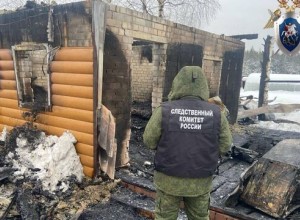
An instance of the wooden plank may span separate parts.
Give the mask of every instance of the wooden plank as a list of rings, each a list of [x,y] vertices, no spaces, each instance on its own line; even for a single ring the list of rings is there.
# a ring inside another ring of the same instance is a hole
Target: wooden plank
[[[93,164],[94,164],[93,162],[94,158],[86,155],[80,154],[79,153],[80,160],[83,166],[84,164],[85,166],[93,168]]]
[[[39,114],[37,117],[36,123],[38,123],[52,126],[62,128],[68,130],[72,130],[80,132],[89,134],[93,134],[93,123],[76,120],[60,117],[49,115]]]
[[[93,134],[93,123],[89,122],[87,122],[71,119],[60,117],[49,115],[39,114],[35,122],[38,123],[48,125],[55,127],[59,127],[68,130],[72,130],[89,134]],[[24,112],[19,110],[15,109],[4,108],[0,107],[0,111],[2,120],[9,121],[16,121],[20,120],[25,123],[25,119],[22,114]],[[13,122],[8,122],[11,123]],[[21,124],[16,124],[19,125]]]
[[[121,169],[116,174],[116,178],[118,178],[127,183],[129,183],[138,186],[142,187],[151,191],[156,191],[154,185],[151,180],[145,178],[137,177],[125,170]]]
[[[16,81],[14,80],[0,80],[0,89],[3,90],[5,89],[10,90],[16,90],[17,86],[16,88]]]
[[[55,55],[54,60],[57,61],[88,61],[92,62],[93,60],[93,51],[92,47],[78,47],[80,48],[72,47],[64,47],[57,51],[57,52]]]
[[[238,163],[227,170],[226,170],[222,173],[220,175],[226,178],[227,178],[228,181],[233,182],[239,182],[241,174],[251,165],[248,163],[243,161],[239,161],[239,163]]]
[[[52,112],[45,112],[42,114],[50,115],[67,118],[82,121],[89,122],[93,123],[93,113],[94,112],[85,110],[70,108],[57,106],[53,106],[52,108]]]
[[[81,154],[86,155],[92,157],[93,157],[94,154],[93,149],[94,151],[93,146],[81,143],[78,143],[74,146],[76,146],[76,150],[78,154]]]
[[[18,109],[18,101],[16,100],[4,98],[0,98],[0,106],[9,108]]]
[[[0,60],[12,60],[12,56],[11,51],[10,49],[0,49]]]
[[[94,135],[85,133],[72,130],[69,130],[75,137],[77,141],[88,145],[93,145],[93,136]],[[63,134],[66,130],[66,129],[61,128],[47,125],[41,124],[36,124],[38,128],[44,131],[46,131],[47,134],[51,134],[59,136]]]
[[[89,74],[93,74],[93,62],[88,62],[70,61],[54,61],[52,62],[51,63],[51,72],[70,73]]]
[[[274,220],[274,218],[268,216],[258,211],[251,207],[247,207],[243,204],[239,204],[238,206],[233,208],[229,208],[225,207],[223,202],[217,204],[216,200],[220,200],[224,201],[229,192],[233,191],[236,186],[237,186],[237,182],[230,183],[230,180],[225,177],[221,176],[216,176],[214,179],[215,182],[217,177],[223,180],[219,182],[225,181],[218,188],[218,194],[214,193],[211,194],[211,203],[210,210],[212,210],[211,214],[212,213],[217,212],[210,216],[219,216],[220,219],[224,217],[229,219],[248,220]],[[148,179],[135,176],[131,173],[126,170],[122,169],[116,172],[116,177],[122,180],[122,185],[135,192],[140,194],[151,198],[155,198],[156,191],[153,183]],[[261,214],[262,218],[255,218]],[[251,214],[255,217],[249,217],[249,214]],[[219,194],[219,197],[215,196]]]
[[[135,185],[122,181],[122,185],[127,188],[134,192],[138,193],[139,194],[144,195],[151,198],[155,199],[156,195],[156,192],[148,190],[142,187]]]
[[[71,108],[84,110],[93,111],[93,99],[88,99],[71,97],[58,95],[52,95],[52,101],[53,105],[58,105],[56,106]]]
[[[300,104],[273,104],[275,105],[270,105],[257,108],[258,109],[247,110],[239,112],[238,119],[254,116],[266,113],[286,113],[291,112],[297,109],[300,109]]]
[[[57,106],[53,106],[52,108],[52,112],[44,112],[39,114],[42,115],[49,115],[50,117],[54,116],[67,119],[73,119],[73,120],[86,122],[93,123],[93,117],[92,119],[93,112],[91,111],[82,110],[70,108],[61,107]],[[0,112],[2,116],[4,116],[16,118],[23,119],[22,114],[23,113],[29,110],[27,109],[20,109],[1,107],[0,105]]]
[[[18,99],[17,92],[16,90],[0,90],[0,98],[4,98],[16,100]]]
[[[231,168],[235,166],[239,163],[239,161],[234,159],[229,159],[231,160],[227,160],[224,164],[223,162],[219,167],[219,175],[223,173]]]
[[[224,205],[228,195],[229,195],[230,192],[234,191],[234,189],[238,186],[238,182],[226,182],[226,183],[222,185],[213,192],[211,194],[211,206],[214,207],[218,207],[220,208],[226,206]]]
[[[299,160],[300,156],[300,139],[285,139],[287,140],[283,140],[280,142],[264,155],[263,158],[264,158],[277,161],[297,167],[300,169],[300,164]]]
[[[15,80],[15,74],[13,70],[1,70],[0,73],[0,79],[5,80]]]
[[[82,74],[66,73],[53,72],[50,76],[51,82],[54,84],[73,85],[80,86],[88,86],[92,87],[93,85],[93,75],[89,74]]]
[[[253,172],[242,193],[240,198],[246,203],[272,216],[277,217],[284,217],[288,211],[289,205],[296,191],[297,187],[296,181],[299,175],[298,173],[298,169],[291,165],[263,158],[260,158],[253,168],[254,168]]]
[[[82,98],[93,99],[93,88],[91,87],[82,86],[66,85],[53,84],[51,87],[52,94],[60,95],[65,96],[75,97]]]
[[[211,192],[213,192],[217,190],[218,188],[227,183],[227,178],[219,175],[215,175],[217,176],[214,176],[212,184],[212,188]]]
[[[119,188],[119,189],[116,193],[112,194],[111,198],[114,200],[118,201],[129,206],[140,209],[149,211],[150,212],[154,213],[155,206],[155,202],[152,198],[148,198],[142,195],[135,193],[128,189],[124,188]]]
[[[94,169],[95,168],[84,166],[83,167],[83,172],[86,176],[91,177],[93,177]]]
[[[5,127],[7,130],[7,131],[11,131],[9,130],[13,129],[13,127],[5,125],[0,123],[0,132],[2,132]]]
[[[14,65],[12,60],[0,60],[0,70],[14,70]]]

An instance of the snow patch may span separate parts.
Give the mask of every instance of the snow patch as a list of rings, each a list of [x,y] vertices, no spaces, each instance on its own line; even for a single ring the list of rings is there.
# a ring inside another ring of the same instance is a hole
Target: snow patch
[[[256,127],[258,127],[263,128],[275,130],[287,131],[294,132],[300,132],[300,126],[295,124],[285,123],[276,123],[272,121],[259,121],[255,124],[249,126]]]
[[[0,141],[5,141],[7,134],[7,130],[5,126],[4,128],[0,135]]]
[[[286,74],[271,74],[270,79],[275,81],[280,80],[290,81],[291,82],[279,83],[273,83],[275,82],[269,84],[268,100],[270,101],[268,105],[283,104],[300,104],[299,98],[300,94],[300,83],[296,83],[295,81],[300,81],[300,75]],[[300,127],[297,123],[299,123],[300,123],[300,110],[298,109],[294,111],[287,113],[274,113],[275,120],[286,120],[291,121],[296,123],[277,123],[272,121],[258,121],[252,126],[278,130],[289,131],[300,132]],[[251,95],[255,98],[249,102],[246,106],[249,109],[255,109],[259,106],[257,104],[258,100],[259,92],[260,73],[252,73],[247,77],[244,89],[241,87],[240,97],[246,97]]]
[[[76,138],[68,131],[63,133],[61,137],[53,136],[47,136],[42,132],[35,142],[36,145],[32,149],[29,144],[27,138],[23,136],[19,136],[16,141],[18,147],[15,154],[8,154],[6,158],[9,161],[13,162],[13,168],[18,169],[14,174],[14,179],[16,180],[25,178],[36,179],[40,180],[42,184],[43,190],[49,190],[51,193],[59,190],[66,191],[69,186],[68,177],[75,176],[80,183],[84,175],[82,166],[79,157],[76,152],[74,144],[76,143]]]
[[[296,110],[290,113],[277,113],[275,114],[276,118],[276,119],[280,119],[292,121],[299,123],[300,123],[300,110]]]

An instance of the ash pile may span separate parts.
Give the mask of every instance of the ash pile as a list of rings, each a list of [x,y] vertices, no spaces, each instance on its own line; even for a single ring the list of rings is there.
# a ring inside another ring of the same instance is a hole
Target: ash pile
[[[137,176],[147,178],[151,180],[153,179],[153,175],[154,167],[153,160],[155,152],[151,150],[144,146],[143,139],[143,134],[146,126],[152,114],[151,102],[141,102],[135,101],[132,103],[131,118],[131,133],[129,153],[130,155],[130,165],[128,168],[131,172]]]
[[[91,204],[96,204],[108,197],[111,188],[114,188],[115,183],[106,184],[100,179],[91,180],[84,177],[83,168],[74,147],[76,140],[74,136],[69,132],[65,132],[59,137],[52,135],[48,136],[43,132],[35,128],[30,123],[26,123],[25,125],[13,128],[9,133],[5,128],[0,135],[0,219],[71,219]]]

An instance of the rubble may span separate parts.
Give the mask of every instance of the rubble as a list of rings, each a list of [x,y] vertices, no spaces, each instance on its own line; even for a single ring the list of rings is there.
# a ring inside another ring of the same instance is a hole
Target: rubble
[[[38,215],[38,219],[55,219],[53,220],[76,219],[86,220],[101,219],[112,220],[117,218],[136,219],[144,220],[153,218],[153,201],[155,190],[153,183],[153,175],[154,167],[153,163],[154,151],[150,150],[143,145],[142,138],[143,131],[151,114],[151,105],[148,103],[134,103],[132,115],[132,133],[129,150],[131,160],[129,165],[116,171],[116,181],[108,180],[107,176],[98,176],[93,180],[83,177],[81,184],[74,178],[69,180],[70,184],[66,190],[57,190],[52,193],[48,190],[43,190],[43,185],[36,179],[24,178],[13,183],[7,178],[0,181],[0,191],[5,193],[3,197],[0,197],[0,216],[5,216],[9,219],[32,218]],[[232,209],[224,207],[223,203],[231,192],[233,191],[240,181],[240,174],[250,166],[252,162],[263,156],[266,152],[273,148],[276,144],[285,139],[297,139],[299,136],[299,132],[281,131],[235,124],[231,128],[234,138],[234,147],[231,155],[220,164],[219,171],[214,178],[211,203],[213,210],[223,210],[231,216],[246,216],[252,220],[272,220],[275,219],[251,207],[245,207],[241,202]],[[130,193],[123,188],[125,187],[131,190],[137,190],[139,194],[142,192],[143,196]],[[297,220],[298,211],[290,215],[287,219]],[[22,145],[22,141],[19,140],[15,142]],[[10,147],[10,151],[16,153],[19,151],[14,151]],[[8,166],[7,162],[1,165]],[[29,215],[28,210],[33,210]],[[183,214],[181,219],[186,219]],[[32,151],[36,147],[30,147]],[[34,174],[37,170],[31,171]],[[34,139],[30,139],[33,144]],[[126,197],[129,195],[133,197]]]
[[[21,127],[16,127],[12,132],[13,134],[18,133],[12,137],[16,139],[12,140],[9,136],[10,143],[8,146],[11,150],[6,157],[7,164],[12,164],[12,168],[16,170],[13,175],[12,181],[15,182],[21,179],[29,178],[30,180],[36,179],[40,181],[43,189],[51,192],[60,191],[66,191],[69,184],[67,179],[73,175],[75,176],[78,182],[81,182],[83,177],[83,169],[75,149],[76,138],[69,132],[65,132],[59,137],[50,135],[49,137],[43,132],[33,129]]]
[[[251,165],[241,176],[240,184],[239,185],[228,198],[226,202],[228,206],[236,205],[239,199],[240,200],[268,214],[277,218],[285,218],[300,207],[299,202],[300,198],[299,194],[300,188],[298,183],[300,179],[300,162],[299,164],[300,145],[299,147],[300,139],[287,139],[281,141],[265,154]]]
[[[108,200],[111,191],[119,183],[116,181],[106,180],[98,177],[93,180],[83,176],[82,166],[74,147],[75,139],[71,133],[65,132],[61,137],[51,136],[47,136],[42,132],[31,126],[26,125],[18,127],[7,133],[5,129],[1,136],[4,144],[0,146],[0,156],[1,160],[0,175],[0,219],[58,219],[56,220],[70,219],[79,214],[88,207]]]
[[[244,172],[254,162],[255,162],[282,140],[289,139],[299,139],[299,130],[295,132],[288,130],[285,131],[265,128],[260,126],[255,127],[242,124],[231,125],[231,129],[234,137],[234,145],[231,154],[221,162],[218,173],[214,177],[212,194],[211,199],[212,208],[218,210],[222,210],[226,213],[230,213],[230,216],[238,217],[238,219],[265,220],[270,220],[275,218],[265,213],[259,211],[253,207],[245,206],[245,204],[240,202],[232,209],[224,206],[224,202],[240,181],[240,174]],[[121,170],[117,172],[117,177],[120,178],[125,186],[138,193],[142,193],[148,197],[152,197],[155,190],[151,184],[152,180],[153,166],[151,167],[149,161],[153,161],[153,151],[146,149],[142,142],[142,137],[143,129],[147,121],[141,114],[145,115],[145,110],[137,110],[145,107],[140,103],[133,106],[134,110],[132,117],[132,123],[136,126],[132,126],[132,135],[130,148],[131,164],[127,171]],[[291,219],[295,220],[299,219],[299,214],[296,210],[285,219]],[[130,199],[125,203],[131,205]],[[141,129],[136,129],[137,126]]]

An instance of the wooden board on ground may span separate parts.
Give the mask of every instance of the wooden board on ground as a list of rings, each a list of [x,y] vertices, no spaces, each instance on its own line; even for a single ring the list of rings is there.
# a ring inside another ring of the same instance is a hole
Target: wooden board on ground
[[[295,201],[298,201],[298,194],[300,190],[299,184],[300,174],[299,170],[300,166],[299,160],[300,154],[300,139],[290,139],[288,140],[284,140],[280,142],[255,163],[252,170],[248,171],[250,173],[249,178],[244,178],[243,189],[240,198],[246,203],[261,210],[266,213],[277,218],[284,218],[294,211],[296,209],[300,207]]]
[[[256,109],[246,110],[239,113],[238,118],[239,119],[255,116],[262,114],[269,113],[286,113],[291,112],[297,109],[300,109],[300,104],[274,104],[276,105],[271,105],[260,107]]]

